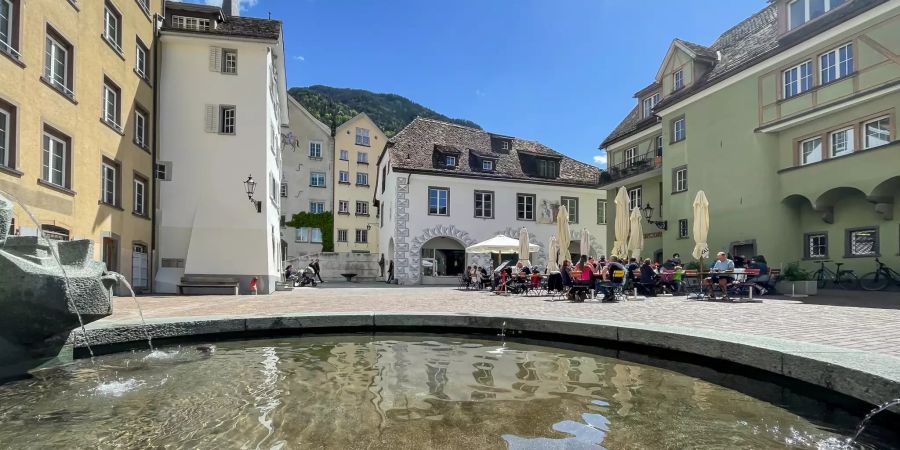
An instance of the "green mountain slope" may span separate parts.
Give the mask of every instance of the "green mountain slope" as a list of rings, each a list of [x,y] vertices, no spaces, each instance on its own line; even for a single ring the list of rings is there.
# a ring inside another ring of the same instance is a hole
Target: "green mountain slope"
[[[289,89],[289,94],[306,108],[314,116],[333,129],[360,112],[364,112],[371,117],[387,136],[393,136],[418,116],[451,122],[480,129],[479,125],[471,121],[460,119],[452,119],[399,95],[375,93],[359,89],[337,88],[319,85],[315,85],[304,88],[297,87]]]

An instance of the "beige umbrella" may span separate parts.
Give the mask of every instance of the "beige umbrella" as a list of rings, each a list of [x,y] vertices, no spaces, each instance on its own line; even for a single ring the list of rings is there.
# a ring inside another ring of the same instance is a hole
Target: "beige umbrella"
[[[641,223],[642,217],[640,209],[636,207],[632,211],[630,217],[630,232],[627,244],[628,250],[633,258],[640,258],[644,243],[643,231]]]
[[[524,227],[519,231],[519,248],[518,252],[519,258],[519,262],[522,262],[524,266],[531,266],[530,257],[530,248],[528,230]]]
[[[560,205],[557,217],[557,232],[559,247],[559,252],[557,262],[561,267],[564,260],[568,260],[571,261],[571,255],[569,251],[570,240],[571,242],[568,218],[568,212],[565,205]]]
[[[629,220],[629,198],[626,190],[623,186],[618,192],[614,200],[615,206],[615,239],[611,254],[623,258],[627,258],[627,241],[629,234],[630,223]]]
[[[580,254],[583,255],[591,256],[590,245],[590,236],[588,231],[585,227],[581,230],[580,241]]]
[[[548,247],[547,270],[550,272],[559,272],[559,265],[557,262],[557,255],[559,251],[559,244],[558,240],[556,236],[551,236],[549,240]]]
[[[702,258],[709,258],[709,249],[707,241],[709,226],[709,202],[703,190],[697,192],[696,196],[693,202],[693,234],[695,245],[692,254],[693,257],[701,261],[701,269],[702,267]]]

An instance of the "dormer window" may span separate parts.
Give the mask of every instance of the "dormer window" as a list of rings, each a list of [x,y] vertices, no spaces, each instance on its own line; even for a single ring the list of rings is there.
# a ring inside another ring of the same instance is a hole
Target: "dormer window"
[[[447,155],[445,159],[445,165],[449,167],[455,167],[457,164],[457,160],[456,156],[448,155]]]
[[[210,23],[209,19],[183,16],[172,16],[172,27],[190,30],[201,31],[210,31]]]
[[[507,141],[501,141],[501,149],[504,150],[508,150],[509,148],[509,142]]]
[[[794,29],[810,21],[819,17],[845,3],[847,0],[794,0],[788,3],[788,19],[789,29]]]
[[[493,171],[494,169],[494,162],[490,160],[483,160],[482,163],[482,170],[485,171]]]
[[[660,95],[661,94],[657,93],[653,95],[642,100],[642,104],[643,118],[649,118],[652,114],[652,110],[655,106],[655,105],[659,103],[660,99]]]
[[[673,92],[680,90],[684,87],[684,77],[683,70],[677,70],[673,75]]]

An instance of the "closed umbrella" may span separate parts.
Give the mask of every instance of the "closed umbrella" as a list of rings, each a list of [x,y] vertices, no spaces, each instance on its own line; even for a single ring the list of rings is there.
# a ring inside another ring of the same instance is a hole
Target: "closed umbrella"
[[[641,223],[642,217],[640,209],[636,207],[632,211],[630,217],[630,232],[627,245],[632,258],[640,258],[644,243],[643,232]]]
[[[701,261],[701,270],[702,268],[702,258],[709,258],[709,249],[707,241],[709,226],[709,202],[703,190],[697,192],[696,196],[693,202],[693,234],[695,245],[692,254],[693,257]]]
[[[519,247],[518,251],[519,257],[519,261],[523,263],[525,267],[531,266],[530,257],[530,249],[529,238],[527,229],[524,226],[519,233]]]
[[[556,236],[551,236],[549,240],[548,247],[548,253],[547,268],[548,272],[557,272],[560,270],[557,261],[558,254],[559,250],[559,244],[558,240]]]
[[[593,256],[590,250],[590,236],[588,231],[585,227],[581,230],[580,243],[580,254],[583,255]]]
[[[568,212],[565,205],[560,205],[557,217],[557,232],[559,247],[559,252],[557,262],[561,267],[563,265],[563,261],[567,260],[571,261],[571,255],[569,251],[570,239],[571,241],[568,219]]]
[[[626,190],[623,186],[618,192],[614,200],[615,206],[615,237],[612,254],[622,258],[627,258],[627,240],[629,236],[630,221],[629,216],[629,198]]]

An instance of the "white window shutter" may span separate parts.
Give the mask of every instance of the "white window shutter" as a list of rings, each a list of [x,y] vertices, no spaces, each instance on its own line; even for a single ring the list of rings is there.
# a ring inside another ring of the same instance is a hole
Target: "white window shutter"
[[[217,105],[207,104],[205,112],[205,128],[206,132],[210,133],[214,133],[218,132],[218,110]]]
[[[209,62],[209,70],[215,72],[221,72],[221,48],[215,47],[210,47]]]

